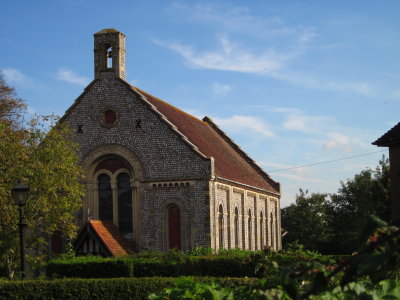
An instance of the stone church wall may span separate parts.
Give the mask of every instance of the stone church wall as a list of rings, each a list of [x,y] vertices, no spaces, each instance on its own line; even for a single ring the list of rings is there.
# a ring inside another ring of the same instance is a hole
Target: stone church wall
[[[212,208],[214,213],[212,217],[212,241],[215,249],[229,249],[238,248],[252,250],[260,250],[267,246],[276,250],[281,249],[279,200],[277,197],[220,183],[214,183],[215,189],[215,204]],[[223,210],[223,229],[220,228],[221,223],[220,219],[220,206]],[[236,216],[235,211],[236,207],[238,212],[237,216],[238,221],[235,225],[235,220]],[[222,231],[222,245],[221,242],[221,229]]]
[[[77,105],[67,116],[66,120],[77,133],[74,139],[80,144],[79,154],[83,158],[93,149],[109,144],[115,144],[123,146],[134,152],[138,157],[144,169],[144,174],[147,179],[161,179],[194,177],[210,175],[210,163],[202,158],[196,153],[174,132],[144,103],[120,81],[115,78],[113,72],[101,72],[101,79],[90,86]],[[117,112],[118,120],[115,127],[109,128],[101,126],[102,116],[105,109],[112,109]]]
[[[181,212],[181,226],[182,250],[187,250],[195,248],[197,246],[209,247],[210,243],[210,239],[208,195],[204,192],[208,187],[207,181],[182,181],[180,182],[161,183],[153,182],[147,183],[143,188],[143,195],[140,210],[142,212],[141,217],[140,233],[141,237],[141,249],[164,251],[168,250],[167,207],[171,204],[177,204]]]

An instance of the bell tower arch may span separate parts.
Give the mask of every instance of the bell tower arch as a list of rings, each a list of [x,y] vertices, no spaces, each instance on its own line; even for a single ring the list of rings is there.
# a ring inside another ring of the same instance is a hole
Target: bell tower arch
[[[112,29],[104,29],[94,34],[94,70],[96,79],[100,78],[100,72],[108,70],[109,71],[114,71],[115,75],[120,78],[125,80],[125,35],[119,31],[115,29],[111,28]]]

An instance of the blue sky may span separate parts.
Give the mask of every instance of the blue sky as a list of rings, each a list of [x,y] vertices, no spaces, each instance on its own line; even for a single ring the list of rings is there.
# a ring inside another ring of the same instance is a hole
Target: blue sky
[[[387,151],[336,162],[275,172],[271,171],[385,150],[370,144],[399,121],[400,97],[400,1],[126,1],[58,0],[48,1],[29,1],[15,0],[3,2],[0,23],[0,67],[7,81],[28,104],[31,113],[62,115],[93,78],[93,33],[105,28],[116,28],[127,36],[127,80],[142,89],[198,117],[209,116],[226,132],[266,171],[282,185],[282,207],[294,201],[299,188],[308,189],[312,192],[336,192],[342,181],[368,167],[374,168],[383,154],[387,155]]]

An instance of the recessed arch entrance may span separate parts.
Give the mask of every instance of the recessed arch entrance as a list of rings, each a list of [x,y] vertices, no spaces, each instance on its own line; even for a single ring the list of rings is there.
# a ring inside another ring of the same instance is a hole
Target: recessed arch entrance
[[[139,229],[140,219],[140,215],[139,211],[140,203],[140,196],[138,190],[140,182],[143,178],[143,169],[141,163],[134,153],[122,146],[110,145],[106,145],[95,149],[85,156],[81,163],[86,172],[86,194],[84,199],[82,224],[89,219],[98,220],[111,220],[114,224],[125,237],[133,242],[139,249],[140,235]]]

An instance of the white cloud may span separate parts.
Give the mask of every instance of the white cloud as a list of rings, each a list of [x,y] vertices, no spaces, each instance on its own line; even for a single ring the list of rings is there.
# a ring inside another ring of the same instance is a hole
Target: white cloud
[[[364,142],[361,137],[360,132],[353,128],[347,128],[342,126],[338,126],[334,118],[327,116],[317,116],[309,115],[305,112],[299,109],[293,108],[286,108],[278,107],[267,110],[271,112],[284,114],[284,119],[282,123],[282,128],[286,130],[297,131],[302,133],[310,137],[307,143],[312,143],[321,146],[324,151],[339,151],[343,153],[349,153],[358,148],[366,148],[370,146]]]
[[[373,96],[377,94],[375,88],[369,84],[365,82],[355,82],[347,81],[345,82],[335,81],[317,78],[310,74],[302,72],[297,72],[289,71],[285,70],[284,72],[280,72],[275,75],[276,78],[285,81],[289,82],[296,85],[301,86],[312,89],[321,90],[325,90],[337,92],[348,92],[365,96]]]
[[[33,79],[30,78],[17,69],[11,68],[6,68],[1,70],[7,82],[13,84],[18,84],[24,87],[28,87],[28,88],[36,86],[35,85]]]
[[[213,118],[216,124],[224,128],[229,129],[229,131],[234,132],[248,133],[249,132],[256,133],[263,136],[270,137],[276,136],[270,129],[268,125],[265,121],[258,117],[250,116],[235,115],[229,118]]]
[[[86,86],[90,81],[90,79],[86,77],[83,77],[78,75],[74,72],[67,68],[60,68],[57,73],[56,77],[58,80],[65,81],[70,83],[77,84],[82,86]]]
[[[396,90],[392,92],[391,97],[397,100],[400,100],[400,90]]]
[[[321,123],[325,122],[330,118],[324,117],[308,116],[303,113],[298,112],[300,113],[289,114],[283,124],[283,126],[285,129],[303,132],[306,133],[313,133],[318,131]]]
[[[279,107],[270,109],[268,110],[272,112],[281,113],[285,114],[283,123],[282,124],[283,128],[289,130],[297,131],[309,134],[316,134],[321,133],[321,129],[327,122],[331,121],[331,118],[326,116],[311,116],[300,110],[295,108],[283,108]]]
[[[168,12],[175,17],[190,23],[197,23],[214,29],[217,28],[226,31],[236,32],[259,38],[289,36],[295,36],[299,41],[304,36],[308,34],[308,41],[312,38],[312,28],[305,28],[302,26],[288,26],[279,16],[273,15],[266,17],[257,17],[253,15],[250,9],[246,6],[239,6],[230,4],[226,2],[209,4],[199,4],[191,5],[186,2],[175,2],[168,7]]]
[[[344,152],[350,152],[353,150],[354,144],[353,146],[353,141],[351,137],[335,132],[331,132],[333,133],[327,133],[327,137],[330,139],[325,142],[324,142],[323,146],[325,150],[329,150],[338,149]]]
[[[218,97],[223,97],[227,95],[232,89],[232,86],[224,84],[218,83],[219,82],[214,82],[212,86],[212,90],[214,94]]]
[[[218,36],[219,48],[213,51],[197,51],[192,47],[173,42],[169,42],[154,40],[155,43],[172,50],[176,52],[182,56],[190,67],[205,69],[251,73],[268,74],[272,77],[276,71],[282,68],[283,63],[289,58],[283,55],[278,55],[271,49],[265,50],[261,53],[253,53],[247,50],[243,49],[238,45],[234,44],[225,36]]]
[[[263,17],[255,16],[247,6],[239,6],[227,3],[199,4],[190,5],[185,2],[175,2],[169,6],[168,11],[175,17],[190,23],[198,23],[202,25],[211,27],[214,31],[222,31],[226,33],[239,33],[257,39],[257,44],[263,46],[258,50],[241,48],[226,37],[219,37],[221,49],[210,51],[199,51],[192,47],[176,42],[159,42],[157,43],[176,52],[181,55],[189,66],[199,68],[261,74],[276,79],[282,80],[303,87],[320,90],[327,90],[337,92],[348,92],[368,96],[375,96],[378,91],[370,84],[365,82],[332,80],[304,72],[290,70],[289,62],[304,54],[310,49],[306,46],[319,36],[316,28],[310,26],[286,24],[284,20],[278,16]],[[312,49],[321,49],[327,45],[314,45]]]
[[[300,31],[299,37],[299,41],[302,43],[306,43],[310,41],[315,37],[317,36],[313,28],[307,28],[307,29],[301,32]]]
[[[365,96],[375,96],[377,93],[375,89],[371,84],[364,82],[353,82],[349,81],[345,82],[317,78],[313,75],[302,72],[294,72],[289,70],[290,62],[300,56],[304,52],[300,48],[289,50],[277,50],[271,47],[257,51],[253,49],[247,49],[231,41],[226,35],[217,37],[219,46],[216,50],[199,51],[192,46],[184,45],[178,42],[152,40],[157,44],[173,51],[182,56],[186,64],[190,67],[195,68],[257,74],[284,81],[300,86],[312,89],[359,94]],[[303,42],[313,36],[313,33],[309,33],[300,38]],[[394,93],[393,97],[399,96]]]

